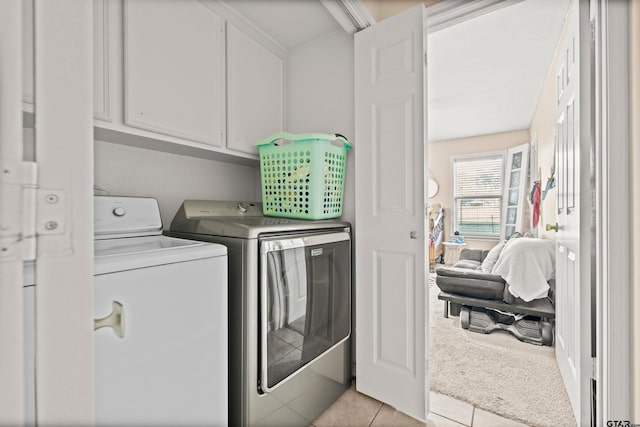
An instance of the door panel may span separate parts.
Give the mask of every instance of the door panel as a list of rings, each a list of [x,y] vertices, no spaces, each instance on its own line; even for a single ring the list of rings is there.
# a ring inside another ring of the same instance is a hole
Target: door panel
[[[376,252],[376,265],[377,275],[374,279],[374,305],[378,307],[375,316],[375,327],[373,337],[375,342],[374,346],[375,350],[374,361],[381,366],[397,371],[401,374],[416,376],[414,330],[414,308],[411,303],[415,298],[414,275],[416,260],[412,254],[381,252]],[[407,311],[398,317],[396,311],[398,307],[406,307]],[[393,283],[397,282],[402,286],[384,286],[383,283]]]
[[[574,2],[568,16],[564,36],[560,43],[560,53],[556,67],[558,79],[558,93],[556,150],[558,185],[558,219],[556,265],[556,357],[578,424],[582,426],[589,418],[589,388],[591,348],[590,343],[591,312],[590,277],[590,216],[591,190],[589,184],[589,171],[591,135],[589,126],[590,60],[589,32],[583,31],[586,37],[581,38],[580,25],[589,25],[588,2]]]
[[[358,380],[356,389],[423,421],[427,412],[427,391],[425,337],[428,319],[425,315],[425,286],[426,270],[425,221],[426,110],[424,104],[426,96],[424,57],[424,9],[421,4],[356,34],[355,39],[356,145],[355,157],[356,177],[356,259],[356,339]]]
[[[413,182],[415,171],[411,159],[414,154],[414,142],[408,128],[399,128],[398,124],[410,123],[413,113],[414,102],[412,97],[384,105],[375,105],[372,120],[375,124],[378,137],[373,140],[373,154],[376,167],[373,171],[376,188],[375,192],[374,211],[376,215],[394,214],[407,215],[414,215],[414,205]],[[388,143],[394,141],[393,145]]]
[[[575,349],[580,345],[576,341],[579,337],[575,332],[575,325],[578,320],[574,302],[576,287],[573,281],[580,278],[578,273],[574,270],[575,262],[570,262],[569,256],[570,252],[575,260],[576,254],[576,239],[579,235],[579,218],[575,213],[569,214],[569,201],[574,199],[570,193],[569,181],[573,182],[572,188],[577,184],[574,176],[570,176],[569,160],[570,154],[570,147],[573,141],[569,141],[569,136],[575,137],[576,133],[572,127],[577,124],[574,119],[571,124],[567,115],[570,98],[575,106],[576,101],[574,97],[579,86],[579,80],[575,78],[568,78],[568,56],[561,54],[558,67],[561,71],[558,75],[564,86],[559,98],[558,113],[557,153],[559,190],[558,195],[558,247],[556,260],[559,276],[557,285],[558,293],[556,301],[557,310],[560,314],[556,327],[557,340],[556,351],[559,365],[575,413],[579,406],[579,363],[575,356]],[[567,50],[570,43],[573,38],[573,32],[577,30],[577,8],[575,4],[570,15],[563,51]]]

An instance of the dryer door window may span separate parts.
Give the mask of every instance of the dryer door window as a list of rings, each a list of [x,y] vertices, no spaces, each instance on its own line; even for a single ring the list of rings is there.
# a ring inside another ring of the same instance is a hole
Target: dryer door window
[[[261,276],[260,299],[261,338],[260,353],[261,372],[260,387],[263,392],[268,392],[320,355],[348,338],[350,334],[351,280],[350,262],[351,258],[349,234],[345,232],[265,240],[261,240]]]

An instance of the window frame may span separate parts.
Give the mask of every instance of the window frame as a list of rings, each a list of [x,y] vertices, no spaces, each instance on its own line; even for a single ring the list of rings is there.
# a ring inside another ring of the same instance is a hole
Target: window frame
[[[451,231],[449,234],[450,238],[458,228],[457,213],[457,200],[463,198],[469,198],[456,196],[456,162],[461,161],[478,160],[496,158],[501,159],[500,189],[497,195],[499,202],[501,217],[499,228],[497,233],[462,233],[465,238],[476,240],[499,241],[503,227],[502,209],[504,198],[505,172],[505,167],[507,159],[507,150],[497,150],[493,151],[481,152],[454,155],[450,156],[451,186],[451,213],[450,218]],[[480,199],[485,198],[497,198],[493,195],[482,195],[484,196],[474,197]]]

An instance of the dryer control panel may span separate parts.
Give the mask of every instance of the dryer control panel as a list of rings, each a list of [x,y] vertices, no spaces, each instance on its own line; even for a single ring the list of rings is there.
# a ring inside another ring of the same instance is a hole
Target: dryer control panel
[[[200,218],[223,217],[263,217],[262,203],[258,202],[236,201],[223,201],[201,200],[185,200],[183,204],[184,211],[187,218]]]

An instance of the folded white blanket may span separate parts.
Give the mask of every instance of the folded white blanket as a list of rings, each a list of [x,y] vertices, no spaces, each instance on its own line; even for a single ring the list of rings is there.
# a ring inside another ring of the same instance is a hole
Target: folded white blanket
[[[509,284],[509,293],[527,302],[547,296],[549,288],[548,281],[555,276],[555,242],[543,239],[521,237],[509,240],[502,251],[491,273],[499,275]]]

